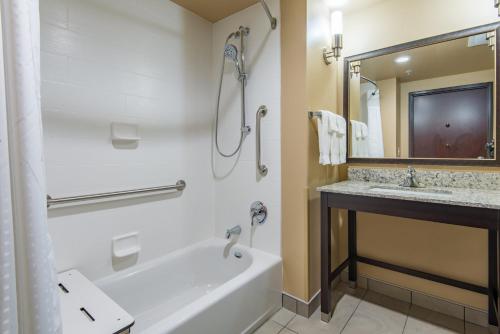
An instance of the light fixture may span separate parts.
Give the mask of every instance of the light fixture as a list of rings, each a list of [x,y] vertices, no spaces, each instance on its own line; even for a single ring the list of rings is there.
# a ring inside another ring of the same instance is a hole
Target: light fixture
[[[486,35],[486,38],[488,42],[488,46],[493,50],[491,51],[495,51],[496,47],[496,32],[494,31],[490,32],[489,31]]]
[[[404,55],[397,57],[394,61],[399,64],[401,64],[409,62],[411,58],[409,58],[411,57],[407,55]]]
[[[331,58],[335,58],[337,60],[341,55],[341,51],[343,47],[343,16],[341,11],[334,11],[331,15],[331,23],[330,21],[331,26],[332,42],[331,50],[328,50],[328,48],[323,48],[323,57],[326,64],[328,65],[332,63]]]
[[[494,0],[494,5],[497,9],[498,7],[498,13],[500,17],[500,0]]]
[[[353,76],[358,76],[360,73],[361,65],[361,61],[354,61],[349,63],[349,67],[350,77],[353,78]]]
[[[326,5],[330,8],[333,9],[337,9],[342,7],[347,4],[348,0],[325,0]]]

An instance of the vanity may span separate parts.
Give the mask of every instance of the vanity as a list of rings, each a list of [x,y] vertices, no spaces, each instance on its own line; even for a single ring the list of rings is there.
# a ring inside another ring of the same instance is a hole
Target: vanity
[[[431,281],[471,291],[488,296],[488,323],[493,326],[498,326],[499,263],[500,175],[499,171],[487,172],[488,167],[500,167],[500,155],[496,146],[496,136],[500,131],[500,117],[498,104],[500,89],[496,88],[500,78],[500,23],[493,23],[409,42],[344,58],[343,116],[347,123],[347,147],[346,160],[349,165],[349,180],[317,188],[321,195],[321,306],[322,320],[329,321],[332,313],[331,283],[348,267],[350,283],[356,286],[358,262]],[[486,286],[479,285],[359,255],[357,249],[357,211],[389,216],[415,219],[438,224],[447,224],[488,230],[487,249],[488,277]],[[332,268],[331,208],[348,210],[348,258],[336,268]],[[454,166],[479,166],[482,172],[454,170]],[[404,166],[425,165],[427,169],[405,171]],[[394,169],[386,166],[399,164]],[[440,166],[432,171],[432,166]]]
[[[404,187],[395,184],[350,180],[317,188],[321,193],[321,306],[322,320],[328,322],[332,313],[331,284],[347,267],[350,285],[355,287],[357,279],[357,263],[359,262],[440,283],[483,294],[488,296],[488,319],[490,325],[497,326],[498,302],[498,256],[500,205],[500,191],[475,189],[435,187],[416,188]],[[450,224],[488,230],[488,286],[481,286],[394,264],[358,255],[356,232],[356,215],[358,211],[429,221],[440,224]],[[348,209],[348,258],[336,268],[331,267],[331,208]]]

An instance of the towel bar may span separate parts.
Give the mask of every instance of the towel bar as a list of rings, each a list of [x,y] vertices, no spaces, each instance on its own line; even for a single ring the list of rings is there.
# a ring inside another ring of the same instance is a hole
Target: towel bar
[[[184,190],[186,186],[186,182],[184,180],[180,180],[174,185],[163,186],[157,187],[145,188],[129,190],[112,192],[93,194],[84,195],[68,197],[57,198],[53,198],[47,194],[47,209],[53,205],[65,204],[69,203],[108,198],[118,197],[130,195],[141,194],[164,191],[173,190],[180,191]]]
[[[313,117],[317,117],[321,119],[322,117],[322,116],[321,112],[315,111],[309,111],[308,114],[309,119],[313,119]]]

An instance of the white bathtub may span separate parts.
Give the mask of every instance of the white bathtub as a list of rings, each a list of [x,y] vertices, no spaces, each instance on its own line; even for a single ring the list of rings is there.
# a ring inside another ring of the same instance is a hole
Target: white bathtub
[[[281,259],[270,254],[238,245],[228,245],[227,240],[213,239],[186,248],[161,258],[113,275],[95,282],[108,295],[137,320],[131,333],[156,334],[172,333],[179,334],[226,334],[249,333],[281,306],[282,276]],[[241,254],[241,259],[234,256],[237,252]]]

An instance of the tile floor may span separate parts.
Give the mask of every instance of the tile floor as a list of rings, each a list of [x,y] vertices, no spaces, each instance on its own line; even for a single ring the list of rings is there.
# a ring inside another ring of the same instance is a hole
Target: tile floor
[[[283,308],[275,314],[253,334],[369,334],[412,334],[416,333],[437,334],[450,334],[454,333],[469,334],[488,334],[488,329],[436,312],[373,292],[360,289],[353,290],[342,282],[334,291],[332,296],[335,307],[332,319],[328,324],[321,322],[319,309],[308,319],[293,313]]]

